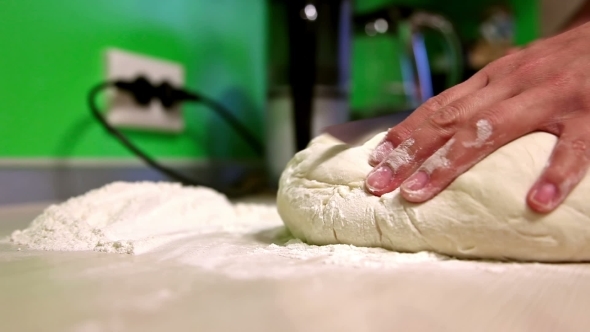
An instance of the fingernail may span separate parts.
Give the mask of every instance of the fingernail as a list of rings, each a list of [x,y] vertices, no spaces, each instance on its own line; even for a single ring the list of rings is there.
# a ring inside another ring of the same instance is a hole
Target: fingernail
[[[429,180],[429,176],[426,172],[422,171],[418,171],[406,180],[401,186],[404,191],[417,191],[422,189],[428,184]]]
[[[390,167],[384,166],[379,166],[372,171],[368,176],[366,180],[366,185],[370,191],[379,191],[385,189],[391,182],[393,178],[393,172]]]
[[[371,160],[375,161],[380,162],[386,158],[394,149],[394,148],[393,144],[389,141],[383,141],[374,149],[370,156]]]
[[[548,207],[554,202],[557,195],[558,191],[556,186],[550,183],[545,183],[538,186],[536,190],[533,194],[531,198],[534,202],[542,206]]]

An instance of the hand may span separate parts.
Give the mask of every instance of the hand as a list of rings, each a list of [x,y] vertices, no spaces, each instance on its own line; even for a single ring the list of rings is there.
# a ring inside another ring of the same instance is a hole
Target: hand
[[[561,34],[544,40],[493,62],[464,82],[427,101],[402,123],[390,129],[385,139],[374,151],[370,159],[371,166],[376,166],[366,179],[367,191],[380,196],[399,187],[404,198],[412,202],[424,202],[435,196],[461,174],[500,147],[522,136],[535,131],[545,131],[555,135],[559,138],[546,167],[527,195],[527,204],[536,212],[547,213],[556,208],[583,178],[590,164],[590,25],[586,24]]]

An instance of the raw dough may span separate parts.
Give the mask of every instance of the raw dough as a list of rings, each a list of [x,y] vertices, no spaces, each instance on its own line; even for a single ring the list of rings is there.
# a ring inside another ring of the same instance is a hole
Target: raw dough
[[[278,195],[278,212],[293,235],[309,243],[322,245],[340,243],[372,247],[380,247],[403,252],[431,251],[462,258],[505,259],[535,261],[581,261],[590,259],[590,185],[590,177],[586,177],[582,182],[558,209],[547,215],[536,214],[526,207],[525,196],[545,165],[557,138],[548,133],[532,133],[501,148],[455,180],[448,188],[433,199],[422,204],[413,204],[405,201],[397,190],[378,198],[364,192],[364,179],[371,169],[367,162],[370,153],[383,137],[383,132],[362,146],[350,147],[328,135],[316,137],[306,149],[296,154],[287,166],[281,177]]]

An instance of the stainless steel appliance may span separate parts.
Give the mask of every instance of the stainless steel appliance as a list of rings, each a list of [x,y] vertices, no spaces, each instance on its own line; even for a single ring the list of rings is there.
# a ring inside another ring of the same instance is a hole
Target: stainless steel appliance
[[[346,122],[349,117],[348,105],[352,27],[352,4],[350,0],[269,0],[268,79],[267,122],[267,162],[271,184],[276,184],[279,176],[289,159],[298,151],[306,147],[311,138],[319,134],[322,128],[334,124]]]

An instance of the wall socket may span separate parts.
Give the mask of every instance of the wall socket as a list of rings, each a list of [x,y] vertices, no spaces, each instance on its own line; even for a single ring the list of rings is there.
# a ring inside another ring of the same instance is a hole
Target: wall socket
[[[138,105],[130,94],[115,90],[109,92],[106,118],[109,123],[116,127],[167,133],[181,133],[184,129],[184,120],[179,104],[166,111],[159,100],[152,100],[150,104],[146,106]],[[149,80],[152,84],[156,85],[166,81],[176,87],[183,87],[185,78],[184,68],[181,64],[117,49],[109,49],[106,53],[107,80],[111,81],[120,79],[127,80],[133,80],[140,75]]]

